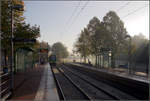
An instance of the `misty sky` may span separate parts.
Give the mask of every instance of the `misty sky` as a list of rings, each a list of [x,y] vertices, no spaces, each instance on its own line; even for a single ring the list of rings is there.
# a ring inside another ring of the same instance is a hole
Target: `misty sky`
[[[56,42],[60,41],[67,46],[68,50],[71,52],[73,44],[76,40],[78,37],[80,32],[89,22],[89,20],[96,16],[102,21],[103,17],[105,16],[107,12],[111,10],[115,11],[124,23],[126,28],[128,32],[131,36],[141,33],[143,33],[148,39],[149,37],[149,2],[147,1],[118,1],[25,1],[26,10],[24,15],[26,19],[27,23],[29,23],[32,25],[36,24],[40,25],[41,33],[41,38],[38,39],[42,42],[42,40],[47,42],[51,45]],[[79,16],[76,15],[79,14]]]

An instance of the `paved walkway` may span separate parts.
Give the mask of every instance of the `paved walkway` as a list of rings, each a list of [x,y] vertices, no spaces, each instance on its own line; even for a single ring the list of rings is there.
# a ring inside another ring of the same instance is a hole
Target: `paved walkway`
[[[45,64],[32,69],[28,69],[28,71],[26,72],[18,72],[15,76],[14,80],[15,80],[14,88],[14,93],[10,99],[7,100],[11,101],[25,101],[23,100],[30,101],[58,101],[59,99],[56,88],[55,84],[51,70],[50,66],[49,64]]]
[[[16,100],[20,101],[25,100],[33,100],[35,97],[37,91],[40,84],[41,78],[44,70],[43,66],[39,66],[35,68],[26,69],[28,70],[25,72],[17,72],[14,76],[14,92],[11,98],[7,100]]]
[[[40,83],[40,86],[35,97],[35,101],[58,101],[59,99],[56,87],[52,73],[51,69],[49,64],[46,64],[45,67],[44,73]]]
[[[99,71],[104,72],[111,73],[109,74],[116,75],[122,77],[131,79],[143,82],[148,83],[150,83],[150,80],[147,79],[147,77],[138,76],[134,75],[130,75],[126,72],[122,72],[115,70],[106,69],[96,68],[90,68],[94,66],[89,66],[82,64],[75,63],[71,63],[71,64],[80,66],[86,68],[88,68]]]

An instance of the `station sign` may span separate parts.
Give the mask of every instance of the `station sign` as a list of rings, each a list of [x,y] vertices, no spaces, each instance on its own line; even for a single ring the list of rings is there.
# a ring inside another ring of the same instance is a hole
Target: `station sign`
[[[35,43],[36,41],[36,39],[32,39],[22,38],[15,38],[14,37],[13,42],[20,42],[31,43]]]
[[[48,49],[40,49],[40,52],[43,53],[48,53]]]

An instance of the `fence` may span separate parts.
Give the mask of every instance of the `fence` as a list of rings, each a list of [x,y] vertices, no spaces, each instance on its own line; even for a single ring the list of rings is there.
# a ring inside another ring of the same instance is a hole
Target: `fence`
[[[14,81],[13,81],[14,79],[13,78],[14,72],[12,75],[10,72],[10,58],[11,60],[10,56],[8,56],[8,60],[6,59],[5,61],[4,57],[5,58],[3,54],[1,58],[2,60],[2,64],[0,70],[0,99],[3,99],[1,100],[5,99],[12,94],[11,89],[11,87]],[[26,69],[31,68],[33,67],[34,63],[33,55],[33,51],[29,49],[21,48],[19,50],[18,48],[16,52],[15,53],[15,64],[13,70],[13,72],[26,71]]]
[[[11,83],[11,76],[9,72],[5,73],[2,73],[1,71],[0,78],[0,98],[6,99],[7,97],[11,95],[10,87]],[[7,68],[8,68],[8,67],[7,66]]]
[[[110,69],[110,68],[115,70],[119,69],[117,70],[126,71],[124,72],[129,73],[130,70],[132,75],[143,76],[148,76],[148,64],[144,64],[135,62],[133,62],[130,64],[130,68],[129,65],[128,59],[123,59],[117,58],[114,60],[115,64],[115,68],[111,68],[111,63],[112,59],[111,61],[111,56],[108,55],[110,54],[105,55],[107,54],[103,55],[105,54],[101,54],[97,55],[95,58],[95,56],[91,56],[90,59],[91,60],[93,65],[98,68],[101,69],[101,68],[106,69]]]

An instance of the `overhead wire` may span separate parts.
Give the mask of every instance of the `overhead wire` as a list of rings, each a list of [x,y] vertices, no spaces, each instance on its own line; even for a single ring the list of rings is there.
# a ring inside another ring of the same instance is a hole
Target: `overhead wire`
[[[126,7],[126,6],[130,4],[130,2],[128,2],[126,3],[115,11],[118,12],[122,9]]]
[[[67,27],[70,21],[71,21],[73,17],[80,5],[82,0],[80,0],[77,5],[73,11],[73,12],[69,18],[66,22],[64,28],[62,28],[66,30],[66,25]],[[63,31],[60,33],[60,39],[62,39]]]
[[[69,30],[75,22],[79,16],[88,4],[90,0],[88,0],[83,6],[77,14],[71,24],[68,29]]]
[[[148,6],[149,5],[145,5],[143,6],[139,8],[138,8],[132,12],[131,12],[121,18],[123,19],[130,15],[131,15],[136,12]]]
[[[131,12],[121,18],[125,18],[130,15],[144,8],[148,6],[149,5],[144,5],[146,6],[141,6],[143,7],[138,8],[132,12]],[[115,11],[118,12],[124,8],[131,3],[129,2],[126,3],[122,6]]]
[[[89,0],[81,7],[80,11],[76,14],[75,18],[74,16],[74,19],[70,25],[67,31],[66,32],[70,31],[69,30],[72,26],[78,17],[85,8],[89,2]],[[78,7],[79,9],[80,3],[78,3],[78,5],[75,9],[75,10],[73,11],[77,11]],[[73,16],[72,15],[74,15],[75,15],[75,14],[76,13],[74,12],[75,13],[73,14],[72,13],[71,18],[71,20]],[[81,1],[82,0],[80,0],[80,1]],[[69,20],[68,21],[69,23]],[[61,38],[62,38],[62,37],[61,36]]]
[[[82,0],[80,0],[78,3],[78,4],[74,10],[70,17],[67,21],[66,26],[72,18],[79,7],[81,3]]]

